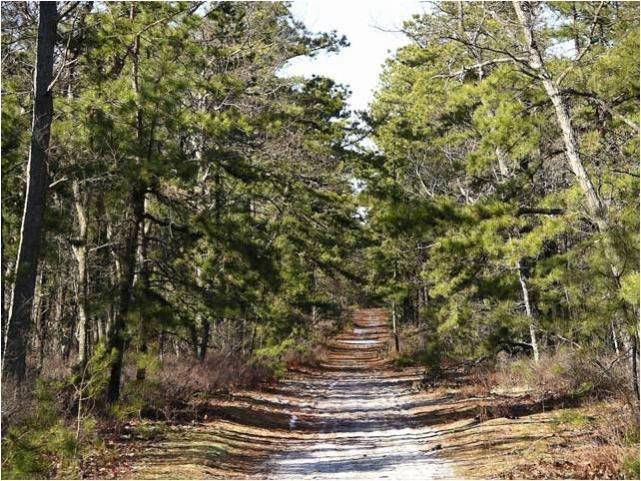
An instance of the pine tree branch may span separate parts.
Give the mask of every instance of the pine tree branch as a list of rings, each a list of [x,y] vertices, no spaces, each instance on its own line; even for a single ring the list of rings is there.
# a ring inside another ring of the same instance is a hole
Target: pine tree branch
[[[173,230],[186,234],[196,239],[202,237],[202,233],[193,231],[190,227],[185,225],[179,224],[175,224],[172,220],[160,219],[146,212],[143,217],[148,220],[158,225],[168,227]]]
[[[451,78],[462,77],[468,72],[481,69],[485,67],[490,66],[507,63],[515,63],[515,57],[504,57],[502,58],[492,59],[472,65],[466,66],[460,70],[449,74],[442,74],[436,75],[431,77],[431,79],[442,78]]]
[[[550,215],[552,216],[557,215],[562,215],[566,210],[559,208],[540,208],[520,207],[517,211],[516,216],[527,215]]]
[[[555,82],[558,85],[560,85],[564,79],[576,66],[592,46],[594,32],[596,28],[599,15],[605,3],[606,2],[601,1],[594,15],[590,31],[587,42],[583,49],[579,52],[576,58],[558,77]]]
[[[568,94],[586,98],[599,106],[604,110],[614,117],[622,121],[638,133],[640,132],[639,124],[619,113],[604,100],[599,97],[597,93],[593,92],[584,92],[571,88],[567,88],[562,91],[564,94]]]

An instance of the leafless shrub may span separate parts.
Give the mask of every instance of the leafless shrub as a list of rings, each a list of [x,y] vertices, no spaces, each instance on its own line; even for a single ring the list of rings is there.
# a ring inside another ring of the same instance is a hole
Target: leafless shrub
[[[69,377],[71,370],[61,356],[51,356],[41,369],[35,369],[32,363],[28,363],[26,379],[20,385],[7,377],[3,377],[1,390],[2,402],[2,419],[3,433],[7,432],[11,426],[21,423],[25,419],[33,415],[38,405],[38,393],[44,392],[44,386],[48,385],[46,392],[53,392],[53,398],[49,400],[58,412],[68,414],[73,408],[75,402],[73,390],[65,380]]]
[[[3,432],[6,433],[9,427],[18,423],[23,417],[28,415],[35,409],[36,403],[32,387],[23,384],[19,385],[13,382],[9,379],[3,379],[2,384],[2,418]]]
[[[490,366],[482,366],[472,367],[466,377],[466,382],[460,387],[460,392],[463,396],[470,397],[482,397],[490,395],[493,390],[498,384],[498,373]]]
[[[538,363],[528,358],[519,357],[505,362],[499,363],[497,367],[497,384],[503,388],[512,388],[520,386],[527,386],[535,393],[543,396],[553,394],[571,394],[579,396],[610,397],[622,397],[630,400],[631,375],[623,359],[614,355],[604,354],[599,355],[578,350],[563,349],[551,354],[542,356]]]
[[[285,354],[284,359],[286,366],[290,369],[297,369],[304,366],[311,367],[316,367],[325,360],[327,355],[325,347],[321,344],[316,344],[318,345],[311,346],[306,349],[302,349],[290,350]]]
[[[266,368],[250,363],[247,358],[229,353],[217,353],[209,353],[205,360],[199,362],[198,359],[173,356],[166,356],[163,360],[161,366],[152,378],[166,388],[168,395],[186,400],[196,394],[213,394],[219,392],[241,387],[254,387],[270,379],[270,373]]]

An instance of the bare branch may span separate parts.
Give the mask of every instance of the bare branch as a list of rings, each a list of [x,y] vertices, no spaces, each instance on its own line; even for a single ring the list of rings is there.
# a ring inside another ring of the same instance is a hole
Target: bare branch
[[[515,58],[511,57],[505,57],[503,58],[493,59],[482,62],[464,67],[460,70],[449,74],[441,74],[431,77],[432,79],[439,78],[451,78],[460,77],[464,76],[467,72],[474,71],[489,66],[507,63],[515,63]],[[528,60],[520,58],[516,60]]]
[[[578,91],[571,88],[562,90],[564,94],[570,94],[586,98],[597,105],[614,117],[622,121],[638,133],[640,132],[639,124],[619,113],[605,101],[598,96],[595,92],[586,92]]]
[[[599,15],[605,3],[606,2],[601,1],[594,15],[590,31],[587,42],[583,49],[579,52],[576,58],[559,76],[554,82],[559,86],[564,79],[576,66],[587,52],[592,45],[594,32],[596,28]]]

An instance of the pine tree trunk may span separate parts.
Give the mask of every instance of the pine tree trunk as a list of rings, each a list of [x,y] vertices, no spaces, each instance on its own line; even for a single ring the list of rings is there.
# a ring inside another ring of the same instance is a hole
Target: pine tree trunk
[[[620,352],[618,340],[614,321],[612,319],[610,325],[613,344],[614,349],[617,356],[621,353]]]
[[[392,324],[395,347],[395,350],[397,353],[400,352],[399,338],[397,330],[396,304],[395,302],[392,302]]]
[[[77,267],[76,273],[78,320],[76,331],[78,346],[77,367],[81,373],[88,358],[90,340],[88,335],[90,328],[88,316],[88,267],[87,260],[89,251],[88,245],[87,196],[82,190],[79,179],[73,179],[72,186],[73,200],[78,223],[78,240],[72,247]],[[74,63],[80,56],[81,41],[77,41],[71,49],[69,75],[70,80],[67,86],[67,97],[71,103],[74,98],[74,80],[75,67]],[[86,23],[86,18],[92,8],[92,2],[89,2],[82,7],[78,25],[81,37],[84,36],[84,30]]]
[[[638,404],[640,397],[641,393],[640,391],[639,370],[638,366],[639,360],[639,334],[631,334],[632,351],[631,360],[633,381],[633,385],[635,397]]]
[[[165,334],[164,330],[160,330],[162,331],[158,334],[158,357],[160,361],[161,362],[162,362],[164,357],[165,341]]]
[[[96,344],[100,343],[101,340],[104,339],[106,332],[105,319],[101,316],[97,316],[95,323],[96,330],[95,343]]]
[[[120,384],[125,345],[125,335],[126,321],[130,313],[133,288],[136,271],[136,255],[138,251],[138,246],[140,227],[144,217],[144,211],[145,189],[139,178],[133,178],[134,186],[131,193],[130,202],[130,216],[128,223],[125,245],[121,263],[122,273],[120,284],[120,293],[119,310],[112,327],[108,351],[112,357],[109,382],[107,389],[107,401],[113,404],[120,396]],[[138,107],[136,114],[135,125],[137,140],[141,144],[143,130],[142,119],[143,113],[140,105],[139,64],[140,35],[136,35],[131,49],[132,65],[132,88],[135,94]],[[134,23],[137,13],[136,3],[132,2],[130,8],[130,21]],[[136,167],[140,168],[140,157],[136,161]]]
[[[88,323],[87,306],[87,292],[88,288],[87,269],[88,239],[88,232],[85,205],[79,182],[75,179],[72,183],[72,187],[78,223],[78,238],[77,245],[73,245],[73,252],[76,260],[77,268],[77,273],[78,323],[77,327],[78,355],[77,363],[80,368],[83,368],[88,356],[88,340],[87,336],[89,327]]]
[[[198,359],[203,362],[206,356],[209,343],[210,333],[210,322],[204,318],[202,321],[202,330],[200,342],[198,352]]]
[[[534,361],[538,363],[539,361],[539,348],[536,335],[537,325],[536,319],[533,312],[530,300],[529,292],[526,281],[526,276],[521,261],[517,261],[517,266],[519,279],[522,289],[523,299],[525,307],[526,315],[529,321],[529,329]]]
[[[537,72],[546,92],[554,107],[557,123],[562,132],[562,138],[565,154],[570,168],[574,174],[586,200],[586,207],[591,217],[604,239],[604,254],[609,263],[614,280],[618,284],[625,264],[615,246],[612,239],[608,222],[608,209],[598,195],[588,175],[579,152],[577,135],[570,116],[568,102],[561,94],[558,83],[553,80],[545,64],[543,53],[534,36],[534,20],[532,14],[524,9],[524,4],[528,5],[529,9],[538,8],[527,2],[513,1],[514,9],[524,35],[529,56],[530,67]],[[634,325],[638,324],[638,315],[631,316],[627,314],[629,323]],[[638,379],[634,377],[635,390],[638,390]],[[621,339],[622,345],[625,339]]]
[[[199,343],[198,338],[197,327],[194,323],[190,323],[188,328],[190,337],[190,346],[193,354],[196,359],[200,358],[199,357]]]
[[[255,343],[257,330],[255,325],[252,325],[250,341],[248,351],[248,355],[250,356],[253,354],[254,350]]]
[[[35,81],[35,90],[31,141],[27,171],[27,185],[16,268],[16,274],[9,314],[9,324],[7,328],[7,340],[3,360],[3,372],[13,378],[21,382],[25,377],[26,365],[27,336],[32,320],[32,307],[43,225],[48,178],[47,163],[53,108],[53,94],[49,87],[53,78],[54,50],[58,19],[57,6],[56,2],[40,2],[38,6],[39,10],[37,52],[34,77]]]
[[[546,92],[554,107],[557,123],[562,132],[562,138],[565,154],[569,165],[577,180],[586,200],[588,211],[602,233],[608,232],[605,209],[589,177],[579,153],[577,136],[570,117],[567,101],[561,94],[558,86],[553,80],[546,67],[541,50],[534,36],[532,24],[533,20],[531,15],[523,9],[523,2],[514,0],[513,3],[515,11],[521,25],[529,55],[529,61],[531,68],[537,71]]]
[[[0,320],[1,324],[2,344],[2,354],[4,354],[6,344],[6,333],[8,325],[7,318],[8,320],[8,307],[10,304],[10,297],[11,288],[7,284],[6,280],[10,278],[12,270],[12,263],[7,262],[7,266],[4,270],[4,275],[2,279],[2,316]]]
[[[43,312],[43,303],[44,298],[43,293],[43,287],[45,280],[45,269],[41,268],[37,280],[34,297],[35,301],[34,310],[34,324],[36,327],[37,333],[36,338],[37,344],[36,353],[36,360],[37,364],[36,369],[37,374],[41,372],[44,361],[44,356],[48,335],[47,330],[47,326]]]
[[[61,282],[62,276],[58,273],[54,280],[54,285],[58,286],[56,290],[54,302],[54,311],[50,324],[58,335],[57,338],[57,352],[65,352],[67,337],[64,331],[64,326],[62,325],[63,311],[63,306],[65,302],[66,295],[65,294],[65,285]]]
[[[500,173],[503,178],[507,178],[510,173],[508,166],[508,156],[502,148],[497,146],[495,150],[497,157],[499,168]]]
[[[119,286],[123,276],[120,258],[115,248],[109,248],[110,262],[109,269],[111,286],[115,290],[116,286]],[[110,335],[113,330],[118,313],[117,312],[117,302],[115,298],[113,301],[109,303],[108,314],[106,326],[107,342],[109,342]],[[114,244],[114,236],[111,224],[107,220],[106,230],[107,242],[110,244]]]
[[[145,208],[143,208],[140,233],[141,235],[139,252],[140,280],[142,286],[143,296],[143,302],[146,302],[151,288],[150,283],[150,278],[147,259],[147,233],[148,225],[144,219]],[[141,306],[140,310],[138,336],[138,345],[139,353],[145,355],[148,351],[148,339],[149,335],[148,322],[144,314],[144,307]],[[137,368],[136,380],[144,380],[146,377],[146,371],[144,367]],[[143,206],[147,203],[143,198]]]
[[[112,357],[109,382],[107,389],[107,402],[112,403],[119,399],[120,389],[120,383],[125,344],[125,336],[126,320],[130,312],[133,287],[136,265],[136,256],[140,222],[142,215],[144,194],[139,189],[135,189],[131,196],[130,203],[132,210],[128,223],[125,245],[121,263],[122,269],[122,277],[120,281],[119,296],[119,305],[118,312],[114,320],[108,345],[108,351]]]

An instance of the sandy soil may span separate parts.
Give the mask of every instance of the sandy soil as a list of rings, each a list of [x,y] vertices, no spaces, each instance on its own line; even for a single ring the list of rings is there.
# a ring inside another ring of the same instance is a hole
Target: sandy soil
[[[134,440],[124,448],[111,477],[157,479],[390,479],[486,478],[511,477],[530,471],[540,455],[552,452],[559,446],[568,446],[576,432],[558,423],[559,407],[553,412],[483,417],[486,407],[496,400],[477,397],[458,386],[425,390],[419,387],[423,372],[418,368],[394,369],[387,357],[391,337],[387,326],[388,312],[378,309],[356,310],[353,326],[328,343],[326,361],[318,368],[295,371],[276,384],[258,391],[239,391],[228,397],[213,399],[199,417],[200,421],[186,425],[167,427],[162,437],[149,441]]]
[[[323,371],[282,383],[282,388],[305,398],[312,399],[311,405],[290,417],[290,429],[294,433],[299,425],[312,433],[304,439],[285,440],[282,444],[282,451],[269,458],[265,464],[267,473],[273,479],[365,479],[369,478],[412,479],[430,479],[454,476],[449,464],[430,450],[434,445],[435,430],[416,421],[410,410],[415,404],[416,395],[411,388],[412,383],[420,379],[419,373],[400,373],[389,369],[384,362],[389,336],[386,325],[387,312],[378,310],[363,310],[356,313],[353,330],[340,336],[331,343]]]

